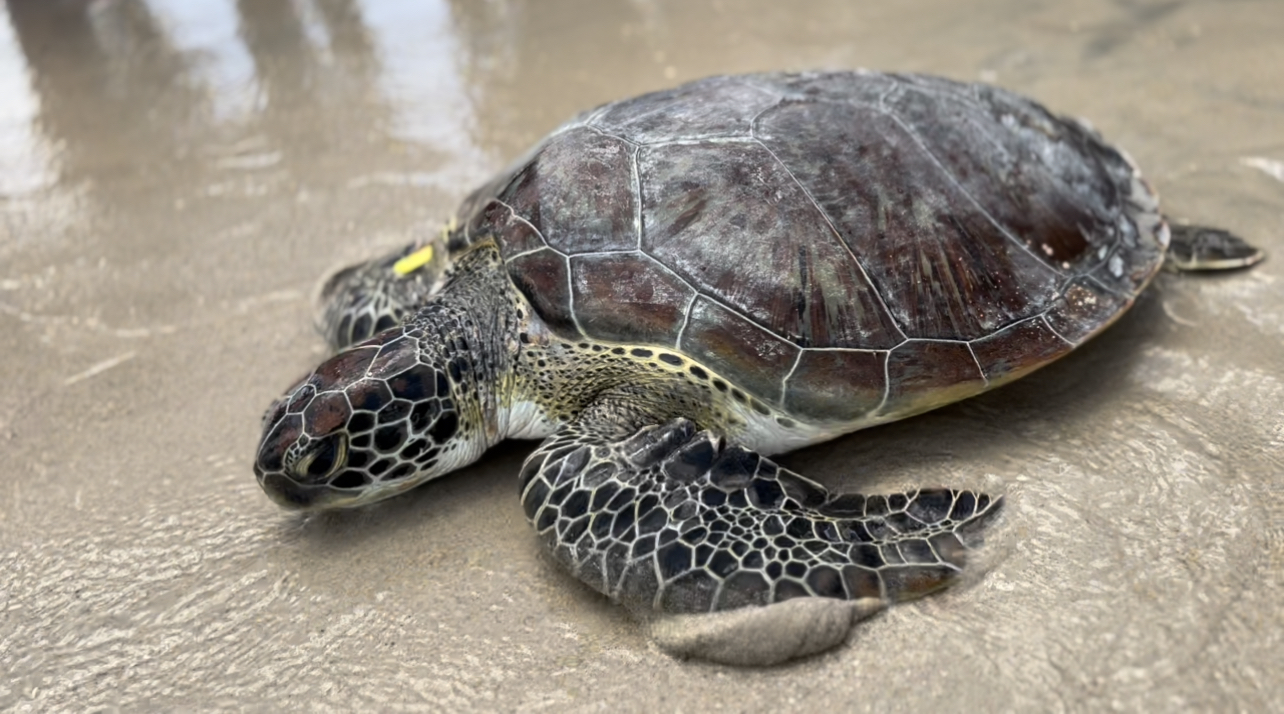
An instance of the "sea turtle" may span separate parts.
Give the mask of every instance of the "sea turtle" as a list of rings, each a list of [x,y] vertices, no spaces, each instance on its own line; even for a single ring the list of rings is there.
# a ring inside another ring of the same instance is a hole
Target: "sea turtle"
[[[982,493],[934,487],[893,495],[834,494],[767,457],[918,413],[1000,386],[1063,356],[1121,316],[1174,247],[1154,194],[1129,159],[1082,122],[1055,116],[1033,101],[997,88],[927,76],[838,72],[714,77],[599,107],[568,122],[467,200],[443,235],[339,272],[323,284],[321,329],[337,351],[269,408],[254,469],[264,491],[285,508],[314,510],[357,506],[388,497],[467,465],[504,438],[543,439],[519,472],[523,510],[554,558],[591,587],[638,610],[662,613],[653,632],[668,651],[730,662],[768,664],[840,643],[854,621],[891,603],[929,593],[953,581],[1001,500]],[[1173,230],[1185,269],[1236,267],[1254,263],[1262,254],[1222,231]]]

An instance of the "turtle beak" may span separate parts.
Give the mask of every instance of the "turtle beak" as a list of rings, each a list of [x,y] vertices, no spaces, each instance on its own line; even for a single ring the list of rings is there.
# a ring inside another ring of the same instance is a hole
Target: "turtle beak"
[[[260,473],[258,480],[264,492],[279,506],[288,510],[307,511],[326,510],[356,505],[359,499],[356,495],[341,492],[325,484],[307,485],[299,483],[280,472]]]

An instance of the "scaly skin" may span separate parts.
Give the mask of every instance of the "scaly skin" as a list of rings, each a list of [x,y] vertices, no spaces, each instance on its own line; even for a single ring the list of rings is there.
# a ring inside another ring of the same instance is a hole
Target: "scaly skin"
[[[507,278],[494,244],[485,241],[458,256],[444,287],[405,323],[341,352],[320,366],[270,408],[255,470],[265,491],[284,507],[314,510],[354,506],[382,499],[471,463],[507,435],[548,437],[526,461],[520,479],[523,506],[545,545],[576,576],[619,602],[668,614],[707,613],[755,606],[769,618],[748,621],[735,636],[768,622],[777,602],[808,596],[885,604],[936,591],[958,576],[978,529],[998,510],[999,502],[982,494],[939,489],[884,496],[835,494],[754,452],[746,422],[791,423],[738,387],[681,354],[638,346],[568,343],[551,336]],[[747,655],[737,646],[737,658],[758,662],[779,660],[780,651]]]
[[[345,350],[323,363],[270,407],[264,421],[265,431],[255,468],[260,484],[274,500],[286,507],[306,509],[349,507],[380,500],[474,461],[506,434],[501,403],[511,385],[512,363],[517,353],[518,316],[511,286],[500,271],[498,254],[492,248],[475,250],[460,259],[459,266],[444,288],[408,321]]]
[[[554,557],[590,586],[626,604],[650,606],[667,613],[700,613],[773,603],[804,596],[892,602],[922,595],[943,587],[960,572],[970,533],[999,508],[987,495],[940,489],[888,496],[830,495],[823,487],[741,447],[731,444],[681,418],[635,430],[616,421],[611,396],[596,402],[578,422],[561,428],[528,459],[520,476],[524,510]]]

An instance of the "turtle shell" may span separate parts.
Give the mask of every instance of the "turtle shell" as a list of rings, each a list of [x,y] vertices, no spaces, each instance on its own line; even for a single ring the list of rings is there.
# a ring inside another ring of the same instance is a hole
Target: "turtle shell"
[[[1058,358],[1104,327],[1129,306],[1161,264],[1168,235],[1151,192],[1129,161],[1079,122],[1054,116],[1038,104],[997,88],[930,77],[866,73],[720,76],[602,106],[560,127],[523,159],[464,201],[456,244],[495,238],[514,282],[549,328],[565,339],[662,346],[687,354],[772,406],[813,422],[881,421],[913,413],[994,387]]]

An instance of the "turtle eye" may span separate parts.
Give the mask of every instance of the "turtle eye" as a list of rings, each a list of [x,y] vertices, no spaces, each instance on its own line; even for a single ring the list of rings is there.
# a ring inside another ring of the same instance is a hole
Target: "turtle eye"
[[[293,469],[297,475],[314,482],[325,479],[337,471],[346,462],[347,441],[345,436],[341,434],[332,434],[322,440],[296,463]]]

